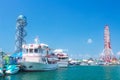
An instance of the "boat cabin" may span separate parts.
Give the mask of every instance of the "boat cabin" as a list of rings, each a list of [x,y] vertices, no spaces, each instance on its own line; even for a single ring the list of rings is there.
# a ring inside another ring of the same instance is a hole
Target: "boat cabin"
[[[46,54],[47,50],[46,50],[48,47],[48,45],[44,44],[26,44],[22,46],[23,48],[23,59],[24,61],[33,62],[40,62],[44,61],[45,63],[46,60],[44,56],[46,56]]]

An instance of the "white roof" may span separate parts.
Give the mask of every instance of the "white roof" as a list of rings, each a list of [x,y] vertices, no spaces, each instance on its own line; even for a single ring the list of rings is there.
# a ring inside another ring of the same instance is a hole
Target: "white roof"
[[[63,49],[56,49],[52,52],[56,55],[61,54],[65,56],[68,56],[67,53],[64,52]]]
[[[52,52],[57,53],[63,53],[63,50],[61,49],[56,49]]]
[[[24,48],[40,48],[38,47],[45,48],[49,46],[46,44],[40,43],[42,44],[25,44],[21,47]]]
[[[39,45],[47,47],[49,46],[46,44],[42,43]]]

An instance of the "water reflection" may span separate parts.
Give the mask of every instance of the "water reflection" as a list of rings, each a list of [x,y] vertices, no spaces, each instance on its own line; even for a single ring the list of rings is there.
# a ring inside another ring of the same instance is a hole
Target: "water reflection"
[[[13,75],[8,75],[0,77],[0,80],[21,80],[21,78],[19,74],[15,74]]]
[[[112,72],[111,73],[112,69],[110,66],[104,66],[103,71],[104,69],[104,78],[107,80],[111,80],[112,78],[112,74],[111,76]]]
[[[8,75],[0,77],[0,80],[15,80],[14,76],[12,79],[12,76]]]
[[[60,69],[56,71],[56,75],[55,80],[66,80],[66,76],[69,77],[67,75],[70,73],[66,73],[68,69],[69,68],[60,68]]]
[[[56,78],[55,74],[56,76],[55,71],[49,71],[47,72],[33,72],[25,73],[21,75],[22,79],[20,80],[55,80],[55,76]]]
[[[119,70],[120,67],[118,66],[104,66],[103,70],[104,70],[103,74],[104,72],[104,79],[107,80],[116,80],[120,79],[119,75],[120,77],[120,68]],[[117,75],[117,76],[116,77],[116,75]]]
[[[20,72],[17,74],[12,75],[8,75],[4,77],[0,77],[0,80],[120,80],[120,66],[92,66],[94,67],[90,66],[77,66],[79,67],[75,66],[77,67],[63,68],[53,71],[37,72]]]

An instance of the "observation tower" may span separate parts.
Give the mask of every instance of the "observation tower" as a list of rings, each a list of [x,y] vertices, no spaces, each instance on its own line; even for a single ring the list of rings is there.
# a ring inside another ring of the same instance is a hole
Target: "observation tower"
[[[24,39],[27,34],[25,30],[24,29],[27,25],[27,18],[25,16],[21,15],[19,15],[16,21],[16,30],[15,43],[15,52],[18,53],[16,52],[21,52],[22,50],[22,45],[26,43]]]

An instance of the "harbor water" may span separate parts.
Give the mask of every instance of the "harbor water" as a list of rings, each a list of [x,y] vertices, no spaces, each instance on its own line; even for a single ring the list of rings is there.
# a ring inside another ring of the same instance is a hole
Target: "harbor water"
[[[12,75],[7,75],[4,77],[0,77],[0,80],[120,80],[120,66],[71,66],[67,68],[61,68],[57,70],[51,71],[35,72],[20,72],[16,74]]]

